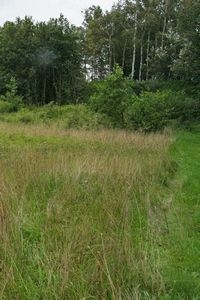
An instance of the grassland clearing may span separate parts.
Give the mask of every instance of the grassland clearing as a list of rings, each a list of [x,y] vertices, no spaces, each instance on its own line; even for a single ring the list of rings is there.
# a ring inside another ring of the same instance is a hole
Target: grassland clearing
[[[2,122],[0,126],[0,228],[1,242],[0,249],[1,261],[0,284],[0,299],[146,299],[176,299],[183,299],[192,294],[192,284],[183,293],[173,283],[175,274],[171,271],[176,268],[175,244],[179,239],[179,232],[175,228],[177,214],[179,214],[180,202],[171,183],[176,166],[170,155],[170,150],[174,141],[171,134],[144,134],[110,130],[89,131],[79,130],[62,130],[55,126],[13,124]],[[168,268],[170,260],[172,265]]]

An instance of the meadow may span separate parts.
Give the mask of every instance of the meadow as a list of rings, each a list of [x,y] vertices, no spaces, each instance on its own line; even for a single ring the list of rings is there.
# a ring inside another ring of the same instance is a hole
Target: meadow
[[[20,18],[20,9],[15,10],[15,5],[9,6],[10,1],[1,1],[9,19],[0,22],[0,300],[200,300],[200,96],[200,18],[200,0],[125,1],[117,0],[106,10],[94,1],[82,1],[80,6],[76,0],[71,6],[70,1],[51,1],[43,13],[39,5],[39,17],[35,16],[37,5],[27,11],[28,15]],[[70,14],[72,6],[79,11],[81,5],[82,25],[69,22],[67,15],[53,16],[48,20],[43,18],[54,3]],[[67,2],[71,9],[63,9]]]
[[[200,299],[199,261],[199,220],[198,216],[199,200],[199,133],[180,132],[176,133],[167,130],[162,133],[143,134],[119,130],[102,130],[67,129],[53,124],[9,122],[0,121],[0,295],[0,299],[164,299]]]

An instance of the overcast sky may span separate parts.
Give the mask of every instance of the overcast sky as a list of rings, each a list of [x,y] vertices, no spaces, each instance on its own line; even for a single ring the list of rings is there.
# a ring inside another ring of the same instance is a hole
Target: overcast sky
[[[22,18],[26,15],[33,16],[34,21],[45,21],[52,17],[58,17],[62,12],[67,19],[68,19],[70,23],[77,25],[81,25],[83,20],[83,16],[81,11],[88,7],[92,5],[99,5],[105,10],[110,9],[114,1],[115,0],[0,0],[0,26],[7,20],[12,21],[18,16]]]

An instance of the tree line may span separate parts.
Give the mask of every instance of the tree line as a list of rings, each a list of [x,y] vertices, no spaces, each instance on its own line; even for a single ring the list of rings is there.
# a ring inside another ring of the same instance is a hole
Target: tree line
[[[172,79],[198,82],[200,75],[200,17],[200,0],[126,0],[116,2],[110,11],[104,12],[100,6],[92,6],[85,10],[83,26],[79,27],[69,24],[68,20],[61,14],[59,18],[51,19],[47,22],[39,22],[35,23],[31,17],[17,18],[15,22],[6,22],[0,29],[0,95],[5,95],[7,86],[11,78],[15,78],[18,86],[18,93],[23,96],[24,102],[28,104],[46,104],[52,101],[61,104],[82,102],[87,92],[88,80],[101,80],[111,73],[116,65],[120,65],[124,75],[130,79],[139,81],[159,79],[168,80]]]
[[[103,12],[101,8],[93,6],[85,11],[85,45],[87,61],[91,67],[91,73],[93,78],[104,77],[105,73],[110,72],[116,63],[122,67],[125,75],[137,80],[160,79],[169,79],[198,80],[200,67],[199,61],[200,23],[200,0],[139,0],[133,1],[127,0],[125,1],[120,1],[112,7],[111,11]]]
[[[45,104],[53,100],[61,104],[68,99],[73,102],[79,97],[78,92],[81,87],[82,81],[84,81],[84,76],[81,65],[81,47],[79,35],[77,28],[69,24],[68,20],[62,15],[57,19],[52,19],[47,22],[40,22],[35,24],[30,16],[23,19],[17,18],[16,22],[6,22],[0,30],[0,90],[1,94],[5,92],[5,88],[7,83],[11,78],[15,77],[18,83],[18,90],[28,104]]]

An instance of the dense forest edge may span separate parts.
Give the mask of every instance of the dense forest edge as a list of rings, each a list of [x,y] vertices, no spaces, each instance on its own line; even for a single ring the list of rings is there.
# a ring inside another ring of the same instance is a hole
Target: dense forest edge
[[[198,120],[200,115],[199,86],[200,71],[199,52],[200,37],[199,20],[200,6],[199,1],[138,1],[120,1],[114,5],[110,11],[104,12],[100,6],[93,6],[85,10],[83,26],[79,27],[69,24],[68,20],[61,14],[59,18],[51,19],[46,22],[35,22],[31,17],[17,18],[15,22],[6,22],[0,29],[0,113],[6,113],[22,110],[22,120],[31,122],[31,113],[23,114],[24,107],[31,109],[37,106],[51,106],[51,114],[55,104],[55,115],[58,111],[60,106],[66,104],[81,104],[81,115],[84,108],[88,115],[94,113],[103,126],[150,131],[162,130],[165,126],[171,123],[185,124]]]

